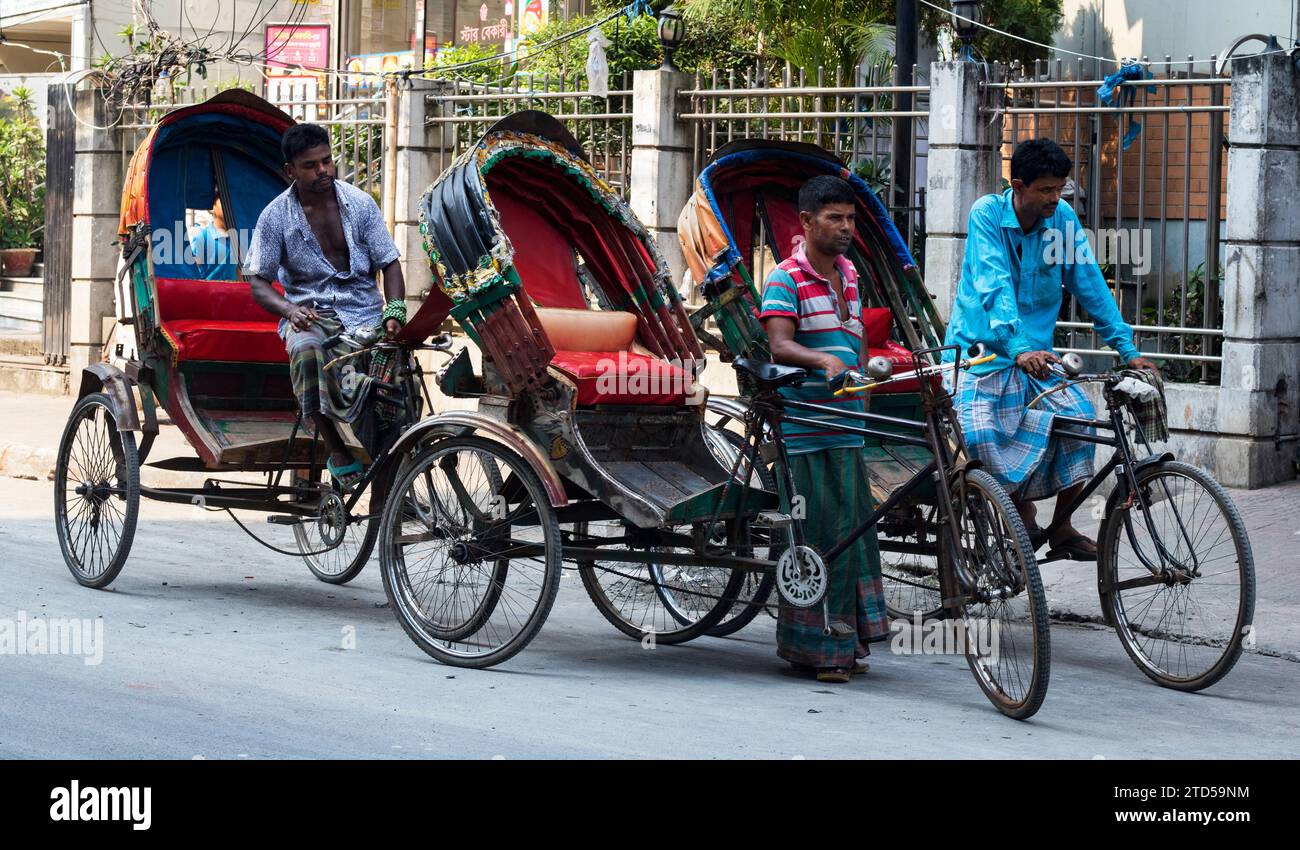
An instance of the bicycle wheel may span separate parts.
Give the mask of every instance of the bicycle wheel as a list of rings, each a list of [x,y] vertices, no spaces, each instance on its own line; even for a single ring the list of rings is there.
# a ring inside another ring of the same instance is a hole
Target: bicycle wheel
[[[981,689],[1000,712],[1015,719],[1026,719],[1038,711],[1046,694],[1050,670],[1050,642],[1048,612],[1043,586],[1025,526],[1007,493],[991,475],[979,469],[967,469],[954,495],[961,537],[957,544],[944,547],[946,555],[943,573],[948,598],[961,600],[953,612],[960,619],[963,652]]]
[[[1130,504],[1114,496],[1099,536],[1098,574],[1102,606],[1131,659],[1149,678],[1166,687],[1186,691],[1205,689],[1226,675],[1239,659],[1254,617],[1255,581],[1253,558],[1244,525],[1228,494],[1209,474],[1187,463],[1168,461],[1141,469],[1137,474],[1138,492]]]
[[[759,573],[747,572],[736,596],[736,600],[718,624],[708,631],[710,635],[719,637],[731,635],[750,624],[759,613],[764,611],[775,583],[775,572]],[[733,467],[736,457],[746,446],[742,435],[726,428],[727,419],[715,424],[705,426],[706,443],[720,464],[728,471]],[[754,485],[775,492],[777,487],[775,479],[767,465],[757,465],[749,478]],[[770,559],[775,559],[770,555],[758,555]],[[770,547],[761,547],[766,551]]]
[[[322,474],[322,488],[318,512],[293,526],[295,541],[306,565],[316,578],[324,582],[341,585],[351,581],[364,569],[370,558],[379,532],[380,520],[371,513],[379,508],[372,504],[372,494],[378,481],[372,483],[368,491],[362,495],[351,511],[351,520],[343,507],[348,497],[326,469]]]
[[[882,571],[882,581],[887,613],[891,619],[911,620],[919,613],[922,621],[944,617],[939,577],[937,532],[940,520],[936,505],[904,505],[882,519],[877,527]]]
[[[385,590],[400,624],[417,646],[436,659],[455,666],[481,668],[501,663],[519,652],[536,636],[554,603],[560,579],[561,549],[558,521],[535,472],[518,456],[482,437],[466,436],[437,441],[406,465],[385,503],[380,539],[380,561]]]
[[[93,393],[81,399],[74,408],[61,438],[56,464],[54,493],[56,533],[65,562],[73,576],[81,585],[94,588],[106,588],[118,575],[128,556],[137,524],[140,495],[139,465],[134,434],[117,430],[108,397],[102,393]]]
[[[579,561],[578,568],[583,584],[596,607],[609,622],[626,635],[641,640],[651,637],[655,643],[672,644],[683,643],[708,632],[729,612],[746,573],[725,568],[693,565],[687,566],[616,561]],[[631,530],[618,520],[574,524],[574,536],[579,545],[600,545],[601,538],[626,538]],[[656,552],[692,553],[691,549],[641,546],[634,541],[621,540],[604,548]]]

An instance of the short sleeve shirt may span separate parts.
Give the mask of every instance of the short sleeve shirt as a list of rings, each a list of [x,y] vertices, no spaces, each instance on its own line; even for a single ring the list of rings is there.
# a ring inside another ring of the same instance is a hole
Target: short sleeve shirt
[[[243,274],[278,281],[284,289],[286,298],[293,304],[333,310],[348,331],[379,324],[384,301],[375,279],[377,272],[401,256],[387,229],[378,206],[370,195],[337,179],[334,185],[350,261],[350,268],[340,272],[324,255],[292,186],[271,201],[262,211],[243,261]],[[287,332],[288,320],[282,319],[279,326],[281,337]]]
[[[837,298],[831,283],[811,268],[802,243],[789,258],[773,269],[766,279],[762,300],[761,321],[776,317],[790,318],[797,322],[794,342],[807,348],[832,354],[851,367],[859,365],[863,331],[856,269],[846,257],[837,257],[849,319],[842,321]],[[793,423],[782,423],[787,449],[791,455],[833,448],[861,448],[864,444],[862,436]],[[824,370],[814,369],[801,386],[781,388],[780,392],[787,399],[825,405],[853,412],[864,412],[865,406],[861,399],[850,396],[835,398],[830,390]],[[798,416],[859,427],[864,423],[846,418],[838,418],[800,411]]]

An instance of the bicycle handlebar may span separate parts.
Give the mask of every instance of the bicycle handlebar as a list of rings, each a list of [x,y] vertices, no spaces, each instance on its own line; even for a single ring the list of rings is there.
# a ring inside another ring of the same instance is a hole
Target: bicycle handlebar
[[[955,360],[951,363],[928,366],[880,379],[873,380],[866,375],[853,369],[846,370],[838,375],[830,383],[836,397],[851,394],[870,391],[894,382],[941,374],[944,369],[951,369],[955,372],[960,369],[965,369],[991,362],[997,359],[997,355],[991,353],[960,360]],[[851,378],[854,382],[851,386],[848,382]]]

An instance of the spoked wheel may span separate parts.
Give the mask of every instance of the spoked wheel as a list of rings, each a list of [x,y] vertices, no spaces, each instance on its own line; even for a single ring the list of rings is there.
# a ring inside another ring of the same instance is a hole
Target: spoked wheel
[[[1046,694],[1050,669],[1050,642],[1048,612],[1043,586],[1025,527],[1008,494],[987,472],[968,469],[953,495],[961,534],[959,545],[943,547],[954,568],[943,570],[945,582],[953,588],[947,595],[962,600],[955,611],[954,631],[960,630],[963,649],[969,665],[982,690],[999,711],[1015,719],[1026,719],[1038,711]]]
[[[1193,692],[1211,686],[1230,671],[1239,658],[1254,617],[1255,579],[1252,552],[1242,520],[1227,493],[1209,474],[1189,464],[1169,461],[1144,468],[1137,473],[1138,495],[1129,505],[1116,498],[1099,536],[1098,570],[1102,606],[1130,657],[1146,675],[1164,687]]]
[[[911,621],[919,612],[922,622],[944,616],[939,578],[937,530],[940,522],[936,505],[907,505],[882,520],[877,528],[882,570],[882,582],[887,611],[890,618]]]
[[[548,615],[558,592],[561,564],[561,543],[556,515],[535,472],[520,457],[483,438],[470,436],[441,439],[404,466],[385,503],[380,539],[380,560],[385,590],[401,626],[422,650],[440,661],[456,666],[480,668],[502,663],[523,649],[536,635]]]
[[[747,572],[736,596],[737,600],[730,608],[719,623],[708,631],[711,636],[728,636],[747,626],[765,607],[775,584],[775,572],[763,573]],[[726,427],[732,420],[724,419],[714,425],[705,425],[705,441],[717,461],[728,471],[733,467],[737,455],[744,450],[744,436]],[[769,468],[759,464],[750,475],[751,485],[775,492],[777,488],[775,479]],[[762,555],[771,559],[775,557]]]
[[[316,513],[293,526],[295,541],[308,568],[320,581],[340,585],[351,581],[364,569],[370,558],[379,532],[380,518],[372,514],[381,508],[372,498],[377,481],[360,498],[349,513],[345,508],[348,497],[325,469],[321,483],[319,507]]]
[[[653,562],[639,563],[610,560],[578,562],[579,573],[590,597],[605,618],[625,635],[642,640],[652,637],[656,643],[673,644],[682,643],[709,632],[731,609],[744,580],[744,572],[718,567],[669,565]],[[664,548],[641,545],[634,539],[633,531],[618,520],[574,524],[575,545],[587,547],[601,545],[601,539],[617,538],[619,542],[606,544],[601,548],[640,551],[653,556],[654,552],[692,553],[689,548]]]
[[[107,395],[95,393],[82,398],[73,410],[61,439],[55,473],[55,524],[62,554],[74,578],[86,587],[101,588],[108,586],[118,575],[129,553],[137,523],[140,494],[139,464],[134,434],[117,430]]]

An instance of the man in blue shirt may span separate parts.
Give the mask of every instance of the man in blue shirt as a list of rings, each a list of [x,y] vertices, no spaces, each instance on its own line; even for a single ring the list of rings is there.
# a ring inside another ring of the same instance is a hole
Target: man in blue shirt
[[[945,343],[966,348],[981,342],[998,358],[959,376],[956,401],[968,449],[1010,491],[1037,548],[1048,541],[1054,551],[1081,560],[1096,560],[1096,543],[1073,528],[1063,510],[1093,475],[1093,444],[1049,437],[1054,415],[1093,417],[1094,409],[1077,386],[1046,398],[1041,409],[1027,410],[1028,401],[1058,381],[1047,368],[1060,360],[1053,351],[1053,337],[1065,288],[1091,316],[1099,335],[1129,368],[1158,368],[1136,351],[1131,327],[1125,323],[1098,266],[1077,215],[1060,197],[1073,163],[1055,141],[1045,138],[1025,141],[1012,153],[1010,190],[979,199],[971,209],[963,267]],[[1058,495],[1056,517],[1067,520],[1049,541],[1036,524],[1033,501]]]

